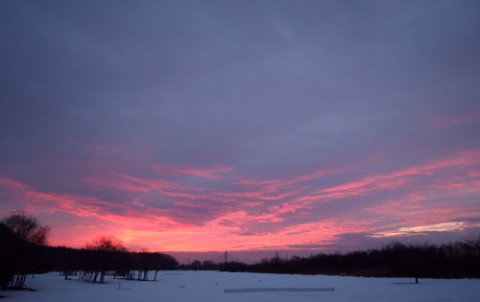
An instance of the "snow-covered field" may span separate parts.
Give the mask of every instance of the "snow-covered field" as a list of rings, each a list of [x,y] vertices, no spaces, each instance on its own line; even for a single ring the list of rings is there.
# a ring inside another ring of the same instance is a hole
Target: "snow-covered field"
[[[157,282],[147,282],[116,280],[109,278],[107,284],[91,284],[73,280],[65,280],[57,273],[52,273],[28,277],[27,286],[36,290],[35,292],[28,291],[6,292],[0,293],[4,297],[3,301],[75,302],[93,302],[97,301],[108,302],[139,302],[202,301],[215,302],[226,301],[233,302],[250,301],[272,302],[287,301],[303,302],[312,301],[385,301],[389,302],[404,301],[453,301],[457,302],[468,301],[480,302],[480,280],[474,279],[449,280],[441,279],[420,279],[420,284],[404,284],[415,280],[398,278],[359,278],[355,277],[286,275],[242,273],[174,271],[159,273]],[[263,292],[225,293],[225,289],[252,288],[320,288],[323,287],[334,287],[335,291],[313,292]]]

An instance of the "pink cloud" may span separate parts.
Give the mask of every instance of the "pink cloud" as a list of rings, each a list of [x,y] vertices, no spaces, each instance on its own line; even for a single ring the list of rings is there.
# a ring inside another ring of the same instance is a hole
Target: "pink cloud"
[[[473,149],[458,153],[452,156],[446,157],[430,163],[422,164],[415,166],[388,173],[373,175],[364,177],[358,180],[320,190],[318,192],[323,194],[316,195],[317,198],[342,198],[356,196],[372,191],[392,189],[398,188],[415,182],[417,177],[424,176],[433,178],[434,174],[444,169],[454,167],[459,168],[480,165],[480,149]],[[462,183],[465,184],[470,173],[465,173],[461,179]],[[445,185],[452,185],[449,179]],[[454,185],[459,187],[459,184]]]
[[[2,178],[0,178],[0,185],[2,185],[15,189],[21,190],[25,190],[29,188],[30,187],[17,181],[13,179],[4,177]]]
[[[126,198],[122,203],[90,196],[41,191],[8,177],[0,178],[0,185],[8,187],[20,197],[21,203],[34,212],[55,215],[70,214],[81,220],[92,221],[102,229],[129,242],[133,246],[143,246],[154,250],[166,246],[171,250],[204,250],[233,248],[240,249],[281,248],[292,245],[324,244],[333,243],[345,233],[391,232],[405,228],[439,224],[459,217],[474,218],[480,216],[468,206],[454,206],[455,197],[480,193],[477,168],[480,163],[480,149],[472,149],[425,163],[388,172],[358,176],[334,185],[324,186],[323,181],[327,176],[346,172],[353,168],[324,170],[284,179],[268,179],[258,180],[242,178],[236,179],[231,175],[227,178],[217,178],[232,168],[213,168],[200,171],[171,168],[167,170],[155,168],[156,178],[149,178],[117,173],[86,177],[82,183],[90,187],[115,189]],[[357,204],[368,201],[372,195],[386,193],[385,197],[352,211],[345,208],[333,218],[316,218],[323,205],[332,204],[343,200],[355,198]],[[69,238],[64,229],[57,235],[69,241],[62,244],[77,245],[95,230],[87,228],[78,229],[73,226],[70,231],[73,235]],[[181,175],[197,175],[205,180],[206,186],[193,186],[184,181]],[[54,237],[52,242],[61,242],[60,237]],[[395,191],[394,197],[388,195],[389,191]],[[439,207],[431,208],[432,203]]]
[[[92,197],[69,194],[64,194],[38,191],[30,186],[21,183],[12,179],[5,178],[1,180],[1,184],[6,184],[20,193],[24,204],[35,211],[45,213],[55,213],[62,212],[81,217],[94,217],[112,222],[127,221],[140,221],[144,220],[148,221],[153,216],[162,214],[160,210],[150,209],[145,212],[138,212],[126,204],[116,203]]]

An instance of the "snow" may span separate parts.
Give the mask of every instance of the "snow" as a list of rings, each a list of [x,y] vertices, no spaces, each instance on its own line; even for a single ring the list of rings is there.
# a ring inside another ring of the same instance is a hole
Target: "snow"
[[[453,301],[457,302],[470,301],[480,302],[480,279],[420,279],[420,284],[412,284],[413,279],[397,278],[366,278],[317,275],[313,276],[215,272],[211,271],[195,272],[191,271],[167,271],[159,273],[157,281],[133,281],[117,280],[109,277],[106,284],[95,284],[87,283],[76,280],[65,280],[57,273],[52,273],[37,275],[33,278],[29,276],[26,285],[36,291],[14,291],[0,292],[5,297],[4,301],[79,302],[111,301],[118,302],[154,302],[205,301],[214,302],[227,301],[231,302],[254,301],[268,302],[291,301],[297,302],[320,301],[386,301],[390,302],[419,301]],[[225,289],[258,288],[324,288],[333,286],[335,291],[300,291],[296,292],[274,291],[266,291],[235,293],[225,293]]]

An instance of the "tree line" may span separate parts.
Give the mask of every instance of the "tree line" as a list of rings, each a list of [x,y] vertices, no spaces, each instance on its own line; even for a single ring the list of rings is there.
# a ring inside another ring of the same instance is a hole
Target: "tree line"
[[[480,235],[478,239],[468,240],[440,245],[433,245],[428,243],[411,245],[395,242],[387,245],[382,248],[356,252],[325,254],[321,253],[307,257],[299,257],[295,256],[288,259],[283,259],[277,256],[269,259],[264,259],[258,263],[250,265],[234,262],[219,264],[217,268],[224,271],[237,272],[285,273],[292,274],[319,274],[387,277],[415,277],[418,283],[418,278],[480,278]]]
[[[41,225],[35,217],[22,214],[8,216],[0,222],[0,289],[24,289],[27,275],[50,271],[60,271],[66,279],[76,278],[84,281],[96,283],[104,283],[106,274],[112,274],[116,278],[122,278],[130,280],[156,280],[158,271],[175,269],[179,266],[177,260],[171,256],[166,254],[146,251],[138,252],[130,252],[123,246],[121,242],[112,237],[100,237],[81,249],[62,247],[51,247],[46,244],[50,229],[46,226]]]
[[[121,278],[129,280],[138,280],[140,281],[157,280],[157,274],[159,270],[172,270],[178,268],[178,263],[176,259],[169,255],[156,252],[149,252],[145,250],[140,252],[129,252],[120,243],[113,238],[104,237],[100,237],[92,244],[88,244],[85,249],[76,249],[61,247],[50,248],[50,254],[55,261],[53,270],[62,272],[65,279],[70,279],[74,278],[85,281],[95,283],[104,283],[106,274],[111,274],[116,278]]]

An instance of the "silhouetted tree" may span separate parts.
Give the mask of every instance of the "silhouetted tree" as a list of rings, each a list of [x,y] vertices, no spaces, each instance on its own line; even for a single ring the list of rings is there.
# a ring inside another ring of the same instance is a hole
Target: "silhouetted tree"
[[[134,260],[134,269],[136,272],[136,278],[132,272],[128,278],[128,279],[132,280],[145,281],[149,281],[150,272],[153,271],[153,276],[151,280],[156,282],[158,271],[161,270],[166,270],[175,269],[178,267],[178,263],[176,259],[168,255],[160,253],[153,252],[149,252],[144,249],[143,251],[136,253],[132,253]]]
[[[205,260],[207,261],[203,261],[201,265],[201,269],[204,270],[216,270],[217,268],[217,266],[213,261],[209,260]]]
[[[48,226],[44,226],[40,225],[36,217],[23,214],[15,214],[17,215],[12,215],[3,220],[3,223],[16,235],[25,242],[29,244],[42,245],[46,245],[48,236],[50,230]]]
[[[126,253],[127,251],[122,242],[114,237],[101,236],[85,246],[87,251],[84,255],[85,264],[84,267],[86,268],[83,272],[82,278],[83,280],[95,283],[97,282],[104,283],[104,279],[108,270],[116,270],[118,255],[120,253]]]
[[[86,243],[86,248],[90,250],[97,250],[115,252],[119,252],[117,251],[124,252],[128,250],[124,247],[122,242],[118,239],[112,236],[99,236],[90,243]]]
[[[40,246],[46,244],[49,232],[48,226],[42,226],[34,216],[30,216],[23,214],[16,214],[3,219],[0,224],[0,239],[2,243],[2,262],[5,261],[1,266],[5,268],[0,269],[1,280],[0,285],[3,289],[8,287],[20,289],[24,288],[27,274],[34,273],[43,267],[42,263],[44,258],[43,252],[46,250]]]
[[[23,244],[19,237],[14,234],[12,230],[8,228],[5,224],[0,222],[0,246],[1,244],[0,253],[0,288],[4,290],[7,289],[13,278],[15,273],[18,269],[18,261],[21,259],[18,259],[17,255]]]

